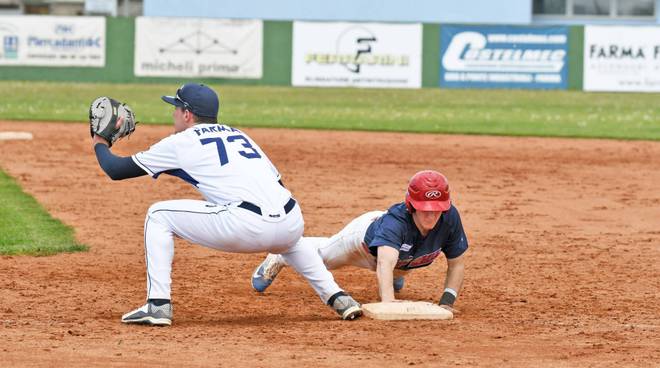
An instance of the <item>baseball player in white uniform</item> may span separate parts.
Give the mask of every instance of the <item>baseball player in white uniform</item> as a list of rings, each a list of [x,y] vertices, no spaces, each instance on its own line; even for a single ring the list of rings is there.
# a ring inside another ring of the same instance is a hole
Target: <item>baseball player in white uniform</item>
[[[315,248],[298,242],[303,233],[304,223],[301,211],[295,200],[281,182],[279,172],[258,145],[245,133],[235,128],[217,123],[219,104],[218,95],[206,85],[189,83],[182,86],[174,96],[162,96],[164,101],[175,106],[173,116],[175,133],[163,139],[146,150],[127,157],[119,157],[112,154],[104,138],[94,134],[94,149],[100,165],[113,180],[124,179],[147,174],[156,179],[161,173],[176,176],[195,186],[205,200],[182,199],[159,202],[150,207],[145,220],[144,231],[147,278],[147,301],[143,306],[123,315],[122,322],[155,325],[170,325],[172,321],[171,282],[171,269],[174,252],[173,235],[204,246],[228,252],[245,253],[267,252],[278,254],[308,281],[323,301],[331,307],[344,319],[350,320],[361,316],[361,306],[337,285]]]

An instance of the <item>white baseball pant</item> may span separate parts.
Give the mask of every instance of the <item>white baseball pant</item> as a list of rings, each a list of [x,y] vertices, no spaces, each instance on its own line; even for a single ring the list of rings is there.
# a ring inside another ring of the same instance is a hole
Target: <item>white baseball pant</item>
[[[287,215],[281,212],[279,217],[274,218],[264,214],[260,215],[235,205],[219,205],[204,201],[194,200],[171,200],[157,203],[151,206],[146,217],[144,226],[147,275],[147,299],[171,299],[171,272],[174,253],[174,244],[173,235],[204,246],[228,252],[241,253],[267,252],[281,254],[282,258],[309,282],[324,303],[333,295],[342,290],[336,283],[331,273],[326,269],[321,258],[314,247],[306,246],[298,241],[303,234],[304,223],[300,207],[296,204]]]

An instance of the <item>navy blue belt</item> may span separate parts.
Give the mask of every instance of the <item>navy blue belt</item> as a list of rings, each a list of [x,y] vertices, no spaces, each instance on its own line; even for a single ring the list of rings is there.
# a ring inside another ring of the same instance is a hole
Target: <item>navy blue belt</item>
[[[255,213],[259,215],[263,215],[260,207],[252,203],[246,201],[242,201],[237,207],[239,207],[250,211]],[[284,208],[285,214],[287,214],[293,209],[296,204],[296,203],[295,199],[291,198],[290,199],[285,205]]]

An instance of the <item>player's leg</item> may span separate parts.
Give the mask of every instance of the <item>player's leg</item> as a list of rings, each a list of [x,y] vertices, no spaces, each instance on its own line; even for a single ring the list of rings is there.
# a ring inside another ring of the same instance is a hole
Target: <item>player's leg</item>
[[[284,262],[293,268],[308,281],[320,298],[324,302],[332,308],[345,320],[351,320],[361,316],[362,312],[359,304],[350,296],[345,293],[336,283],[332,275],[324,265],[316,247],[303,246],[299,241],[303,232],[304,224],[300,209],[297,205],[286,217],[283,221],[272,225],[277,229],[271,234],[274,239],[273,246],[268,250],[272,253],[280,253]],[[282,249],[282,245],[286,245],[286,249]]]
[[[147,275],[146,285],[147,293],[147,303],[143,306],[122,316],[122,321],[126,323],[135,323],[161,325],[170,325],[172,317],[171,296],[171,271],[174,252],[174,235],[184,238],[193,242],[208,245],[214,241],[213,237],[217,235],[215,229],[215,219],[221,214],[228,211],[227,206],[218,206],[208,202],[191,200],[174,200],[159,202],[150,207],[145,220],[144,231],[144,238],[145,260]]]
[[[145,223],[145,252],[147,268],[147,293],[148,301],[146,305],[124,316],[123,321],[129,323],[141,323],[143,314],[150,313],[152,301],[169,301],[171,286],[171,265],[174,253],[173,234],[192,242],[223,251],[245,253],[271,251],[288,255],[287,261],[312,284],[315,290],[324,301],[332,300],[352,308],[342,315],[343,319],[353,318],[361,313],[359,305],[343,293],[325,267],[316,250],[296,247],[297,242],[303,233],[304,225],[300,209],[297,205],[289,214],[275,221],[268,219],[242,208],[230,206],[219,206],[204,201],[184,200],[158,202],[150,208]],[[354,302],[346,304],[346,300]]]
[[[231,243],[231,235],[217,233],[216,218],[229,210],[224,206],[218,206],[205,201],[189,200],[171,200],[156,203],[150,207],[145,222],[145,252],[147,271],[147,290],[148,298],[169,299],[171,287],[171,266],[174,254],[174,235],[192,242],[207,246],[211,246],[216,243],[219,238]]]
[[[329,271],[349,265],[374,270],[376,269],[376,259],[368,252],[363,243],[364,237],[369,226],[372,222],[384,213],[381,211],[372,211],[359,216],[353,220],[338,233],[329,238],[316,238],[320,240],[317,245],[320,254]]]
[[[290,249],[280,255],[284,261],[293,268],[306,279],[319,296],[321,300],[332,308],[345,320],[351,320],[357,318],[362,315],[361,306],[349,295],[344,292],[336,283],[332,274],[326,268],[316,248],[302,245],[305,242],[298,242]]]
[[[362,247],[362,241],[369,225],[375,219],[382,215],[382,211],[374,211],[362,215],[352,221],[338,233],[331,237],[302,237],[296,245],[304,248],[317,249],[327,269],[332,270],[348,265],[352,265],[369,269],[375,269],[375,259]],[[278,274],[287,264],[285,258],[277,254],[268,254],[265,259],[255,270],[252,276],[251,284],[256,291],[263,292],[270,286]]]
[[[171,266],[174,253],[174,246],[173,233],[161,216],[157,215],[158,210],[165,202],[161,202],[151,206],[144,222],[144,238],[145,260],[147,275],[147,304],[122,316],[122,323],[133,323],[159,325],[171,325],[172,313],[171,303],[165,301],[170,301],[171,279]],[[167,308],[162,308],[164,304]]]
[[[264,292],[269,287],[280,272],[286,265],[286,262],[280,254],[269,253],[263,261],[255,269],[251,278],[251,284],[254,290],[258,292]]]
[[[284,267],[287,266],[287,262],[281,254],[269,253],[261,264],[256,267],[252,275],[251,284],[254,290],[258,292],[264,292],[274,281],[277,276]],[[303,237],[298,241],[301,247],[304,247],[312,249],[318,249],[319,245],[325,240],[330,238],[312,237]]]

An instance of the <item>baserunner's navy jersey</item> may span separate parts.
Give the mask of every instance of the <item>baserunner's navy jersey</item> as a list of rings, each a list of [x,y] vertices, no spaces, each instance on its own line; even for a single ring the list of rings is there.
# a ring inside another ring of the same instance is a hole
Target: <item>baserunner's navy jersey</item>
[[[463,254],[468,249],[468,244],[458,211],[452,204],[449,210],[443,213],[434,228],[424,238],[421,234],[414,223],[412,216],[406,209],[405,203],[400,203],[393,206],[382,216],[376,220],[369,226],[365,235],[364,241],[372,255],[376,256],[378,246],[391,246],[399,251],[399,260],[394,268],[404,270],[428,266],[442,251],[448,259],[455,258]]]

